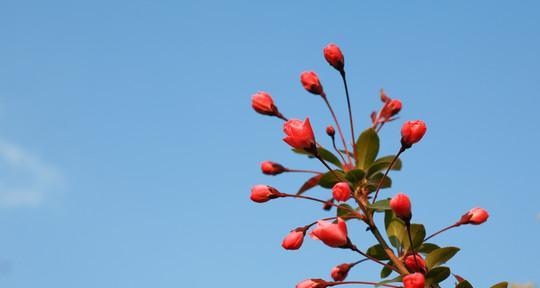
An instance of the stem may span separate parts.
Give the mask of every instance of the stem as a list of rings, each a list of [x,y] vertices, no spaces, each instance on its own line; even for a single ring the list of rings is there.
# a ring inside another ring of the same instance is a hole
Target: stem
[[[332,143],[335,150],[341,158],[344,164],[347,162],[343,156],[342,154],[337,147],[335,143],[335,139],[336,138],[332,137]]]
[[[316,158],[320,160],[323,165],[331,172],[335,175],[334,176],[342,182],[346,182],[345,179],[344,179],[333,170],[319,155],[315,155]]]
[[[375,203],[376,200],[380,189],[384,180],[400,155],[405,151],[405,148],[402,146],[399,151],[392,160],[392,161],[387,169],[384,174],[384,175],[379,182],[373,199],[371,204]]]
[[[460,226],[462,224],[456,223],[454,224],[449,226],[435,233],[424,239],[424,242],[432,238],[437,235],[453,228],[456,227]]]
[[[277,117],[283,120],[284,121],[288,121],[288,118],[287,118],[280,113],[278,111],[278,114],[274,115]]]
[[[404,275],[409,274],[408,270],[394,253],[392,249],[390,248],[386,242],[378,229],[373,222],[372,217],[371,219],[371,223],[369,224],[370,228],[370,230],[375,237],[381,245],[388,256],[393,263],[397,268],[399,270],[398,273]]]
[[[286,172],[294,172],[307,173],[322,174],[324,173],[312,170],[295,169],[290,169],[286,168],[285,171]]]
[[[400,271],[396,268],[381,261],[373,257],[368,255],[357,248],[355,245],[351,245],[350,249],[373,261],[386,267],[398,273],[400,273]]]
[[[356,284],[367,285],[371,285],[396,288],[400,288],[402,286],[398,286],[389,284],[384,284],[375,282],[359,281],[340,281],[338,282],[329,282],[327,283],[327,287],[329,287],[339,285]]]
[[[366,258],[362,259],[352,263],[350,263],[350,267],[352,268],[352,267],[356,266],[356,265],[366,261],[370,259],[369,258]]]
[[[416,252],[414,251],[412,237],[410,230],[410,224],[411,223],[407,222],[406,227],[408,236],[410,243],[410,248],[412,252],[415,263],[417,267],[422,267],[418,264]]]
[[[340,206],[333,203],[316,198],[308,196],[300,195],[296,195],[284,193],[281,193],[280,196],[283,197],[288,197],[304,199],[313,201],[325,204],[329,204],[337,208],[342,208],[348,210],[359,219],[363,219],[366,217],[355,210],[346,206]],[[343,217],[341,218],[345,218],[347,217]]]
[[[340,125],[334,112],[325,94],[322,94],[321,96],[325,102],[335,122],[342,141],[344,146],[344,148],[348,157],[349,162],[352,164],[353,164],[348,150],[347,145],[344,138]]]
[[[346,79],[345,70],[341,70],[340,73],[341,74],[344,85],[346,95],[348,110],[349,115],[350,125],[352,140],[353,150],[353,154],[356,161],[357,158],[356,148],[355,141],[356,143],[355,137],[353,121],[352,112],[347,82]]]

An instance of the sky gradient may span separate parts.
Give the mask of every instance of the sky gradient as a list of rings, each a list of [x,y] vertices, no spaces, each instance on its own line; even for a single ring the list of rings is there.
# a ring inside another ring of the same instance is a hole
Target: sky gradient
[[[537,110],[540,100],[540,3],[536,1],[297,1],[53,1],[5,0],[0,3],[0,228],[0,286],[15,288],[48,287],[108,288],[119,287],[292,287],[303,278],[326,278],[334,265],[358,259],[353,253],[333,250],[308,239],[301,251],[285,252],[279,245],[289,230],[326,216],[317,205],[300,201],[275,201],[260,206],[249,201],[249,190],[253,184],[267,183],[287,192],[296,190],[306,177],[302,175],[263,176],[258,167],[262,160],[272,160],[294,168],[322,169],[319,164],[288,152],[279,120],[258,115],[250,108],[250,96],[261,89],[270,92],[285,115],[296,118],[310,117],[317,136],[324,142],[324,127],[332,122],[321,100],[301,89],[299,74],[305,70],[316,70],[345,128],[346,105],[339,76],[324,60],[321,49],[332,41],[341,46],[345,56],[357,132],[369,125],[369,112],[379,107],[378,92],[381,88],[404,103],[400,121],[383,127],[381,154],[393,154],[399,147],[399,128],[404,119],[423,119],[429,127],[425,139],[403,156],[404,170],[391,174],[395,185],[381,195],[390,196],[400,191],[411,195],[415,220],[425,223],[429,234],[453,222],[474,205],[485,207],[492,216],[484,226],[459,228],[437,239],[440,245],[456,245],[463,249],[449,264],[458,273],[480,288],[503,280],[539,283],[540,196],[537,185],[540,133]],[[351,279],[375,280],[380,267],[365,263],[350,273]],[[370,247],[375,241],[359,224],[350,228],[352,238],[359,247]],[[322,198],[326,192],[320,189],[310,192]]]

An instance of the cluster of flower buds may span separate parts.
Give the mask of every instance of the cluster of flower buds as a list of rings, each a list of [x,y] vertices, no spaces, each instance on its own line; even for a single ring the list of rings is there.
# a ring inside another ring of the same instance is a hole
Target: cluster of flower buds
[[[330,275],[333,281],[328,281],[321,279],[307,279],[297,284],[295,288],[324,288],[347,284],[360,284],[376,286],[414,288],[441,287],[437,284],[450,275],[449,269],[431,261],[433,253],[448,260],[457,252],[455,247],[440,247],[427,241],[437,235],[452,228],[467,224],[477,225],[485,222],[489,216],[485,209],[474,208],[464,214],[458,222],[426,237],[424,224],[411,223],[413,214],[411,200],[406,194],[398,193],[394,197],[377,201],[380,190],[390,187],[391,183],[388,172],[402,168],[400,156],[423,138],[427,129],[423,120],[405,121],[401,128],[401,141],[398,152],[394,155],[378,158],[379,142],[378,132],[384,124],[398,119],[397,115],[402,109],[402,102],[396,99],[392,99],[381,89],[380,96],[383,105],[379,112],[372,112],[372,124],[356,138],[346,78],[344,56],[340,48],[334,44],[330,44],[323,49],[324,57],[330,66],[338,71],[343,80],[347,102],[352,142],[347,143],[341,126],[317,74],[311,71],[301,73],[300,78],[303,88],[311,94],[318,95],[323,99],[335,123],[326,127],[325,132],[330,137],[333,152],[327,149],[317,140],[309,117],[304,120],[286,118],[280,113],[271,96],[263,91],[252,96],[252,108],[260,114],[277,117],[283,120],[284,141],[297,153],[316,159],[324,166],[325,172],[300,169],[290,169],[278,163],[267,161],[261,162],[261,172],[267,175],[277,175],[287,172],[299,172],[316,174],[309,178],[295,194],[283,193],[268,185],[255,185],[251,191],[251,200],[258,203],[263,203],[275,198],[289,198],[302,199],[324,204],[324,210],[331,211],[333,207],[337,208],[337,215],[319,220],[292,230],[284,238],[280,246],[287,250],[296,250],[302,247],[306,234],[332,248],[348,249],[363,256],[361,260],[350,263],[343,263],[332,268]],[[368,281],[345,281],[351,269],[358,264],[370,261],[382,266],[381,277],[385,278],[392,273],[400,274],[396,281],[388,280],[380,282]],[[349,237],[346,220],[363,222],[378,241],[377,245],[363,251],[356,246]],[[386,239],[381,235],[374,219],[377,213],[384,213],[389,243],[396,249],[391,248]],[[306,191],[317,186],[332,190],[330,195],[322,199],[305,195]],[[336,137],[341,140],[340,146],[335,142]],[[437,273],[429,273],[439,268]],[[466,281],[460,277],[459,282]]]

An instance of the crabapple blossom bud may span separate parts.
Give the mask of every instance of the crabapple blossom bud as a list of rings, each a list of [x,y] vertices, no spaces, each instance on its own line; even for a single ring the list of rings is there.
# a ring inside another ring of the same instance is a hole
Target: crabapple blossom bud
[[[470,210],[465,214],[462,217],[458,223],[461,225],[462,224],[467,224],[478,225],[483,223],[488,220],[489,215],[487,211],[485,209],[476,207]]]
[[[326,58],[327,62],[337,70],[341,72],[343,72],[344,64],[344,57],[339,47],[332,43],[327,46],[323,49],[325,60]]]
[[[305,150],[309,152],[316,153],[316,144],[313,130],[310,123],[309,118],[306,118],[305,121],[294,119],[288,120],[284,125],[283,131],[287,136],[283,140],[287,143],[294,148],[299,149]]]
[[[264,174],[271,175],[277,175],[282,173],[287,169],[281,165],[277,163],[269,161],[265,161],[261,163],[261,169]]]
[[[272,97],[267,93],[262,91],[257,93],[252,96],[252,106],[255,111],[259,113],[264,115],[275,116],[280,115],[277,108],[274,103]]]
[[[317,221],[317,227],[313,229],[310,233],[310,237],[316,240],[321,240],[325,244],[331,247],[338,248],[342,247],[346,247],[350,243],[348,237],[347,227],[345,221],[341,218],[337,218],[337,223],[331,223],[323,220]]]
[[[414,144],[420,141],[424,135],[426,131],[426,126],[424,122],[420,120],[415,120],[413,121],[408,121],[403,124],[401,131],[402,136],[401,141],[403,148],[410,148]]]
[[[418,254],[414,254],[416,255],[410,255],[405,258],[405,264],[407,268],[411,271],[416,272],[424,272],[426,268],[426,264],[424,259]]]
[[[324,288],[328,286],[328,283],[325,281],[321,279],[307,279],[299,283],[294,287],[296,288]]]
[[[335,200],[344,202],[350,199],[351,195],[351,190],[349,184],[346,182],[339,182],[334,185],[332,189],[332,195]]]
[[[385,119],[389,119],[399,113],[402,107],[402,103],[400,100],[394,99],[389,101],[388,101],[383,108],[381,112],[381,117]]]
[[[335,133],[335,130],[333,126],[331,125],[330,125],[326,127],[326,132],[328,136],[333,137],[334,137]]]
[[[310,93],[323,96],[324,93],[323,88],[316,73],[311,71],[307,72],[303,72],[301,75],[301,82],[304,88]]]
[[[270,186],[266,185],[255,185],[251,190],[251,200],[258,203],[263,203],[268,201],[282,196],[282,193],[281,193],[276,189]]]
[[[402,193],[398,193],[395,197],[390,200],[390,206],[392,210],[396,215],[398,217],[405,221],[407,223],[408,223],[412,216],[411,209],[411,204],[410,200],[408,196]]]
[[[331,277],[332,277],[334,281],[341,281],[345,280],[351,267],[352,267],[351,264],[347,263],[345,263],[334,267],[331,271]]]
[[[303,243],[304,238],[305,234],[305,229],[303,228],[299,228],[290,232],[284,239],[282,243],[282,247],[285,249],[290,250],[296,250],[300,248]]]
[[[410,274],[403,277],[403,280],[404,288],[424,288],[425,283],[425,279],[423,274],[417,272],[417,273]]]

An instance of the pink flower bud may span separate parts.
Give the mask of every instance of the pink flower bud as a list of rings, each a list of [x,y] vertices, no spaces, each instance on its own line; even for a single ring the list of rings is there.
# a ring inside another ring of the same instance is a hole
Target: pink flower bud
[[[399,100],[393,99],[388,102],[383,108],[381,112],[381,117],[385,119],[389,119],[399,113],[402,107],[402,102]]]
[[[425,279],[423,274],[419,273],[414,273],[412,274],[406,275],[403,279],[404,288],[424,288],[425,283]]]
[[[334,185],[332,189],[332,193],[335,200],[344,202],[350,199],[351,195],[351,190],[349,184],[346,182],[339,182]]]
[[[283,130],[287,136],[283,140],[287,143],[294,148],[301,149],[311,152],[316,152],[316,144],[314,134],[308,117],[304,121],[293,119],[285,122]]]
[[[316,240],[320,240],[328,246],[338,248],[348,246],[349,242],[346,223],[343,219],[337,217],[337,224],[321,220],[317,222],[317,227],[310,232],[310,237]]]
[[[321,279],[307,279],[299,283],[294,287],[298,288],[324,288],[328,286],[328,283],[325,281]]]
[[[390,206],[392,210],[396,215],[398,217],[407,222],[409,221],[412,215],[411,212],[411,204],[410,200],[408,196],[402,193],[398,193],[395,197],[390,200]]]
[[[402,134],[401,143],[404,148],[410,148],[414,144],[420,141],[426,132],[426,126],[424,122],[420,120],[416,120],[414,121],[408,121],[403,124],[401,131],[401,136]]]
[[[324,91],[322,86],[316,73],[311,71],[309,72],[303,72],[301,75],[301,82],[304,88],[309,92],[318,95],[323,95]]]
[[[351,266],[349,263],[345,263],[334,267],[331,271],[331,277],[332,277],[334,281],[341,281],[345,280],[348,275],[349,269],[350,271]]]
[[[333,126],[332,125],[328,125],[330,126],[327,126],[326,131],[327,135],[331,137],[334,137],[335,133],[335,130]]]
[[[405,258],[405,264],[407,268],[411,271],[416,272],[422,272],[426,271],[426,265],[425,260],[418,254],[414,254],[416,255],[410,255]]]
[[[265,115],[274,116],[279,114],[278,110],[274,103],[272,98],[268,93],[264,92],[258,92],[252,96],[252,106],[255,111],[261,114]]]
[[[300,248],[303,243],[304,238],[305,234],[305,229],[301,228],[299,228],[290,232],[284,239],[282,243],[282,247],[287,250],[296,250]]]
[[[251,190],[251,200],[258,203],[263,203],[275,198],[281,197],[283,195],[278,190],[270,186],[266,185],[255,185]]]
[[[458,223],[461,224],[467,224],[478,225],[483,223],[488,220],[489,215],[487,211],[485,209],[476,207],[470,210],[464,215],[463,215],[461,219]]]
[[[328,63],[332,66],[337,70],[341,72],[343,71],[344,65],[344,57],[339,47],[334,44],[330,44],[324,48],[323,53],[324,51],[324,56]]]
[[[287,169],[281,165],[277,163],[269,161],[265,161],[261,163],[261,169],[264,174],[271,175],[277,175],[282,173]]]

